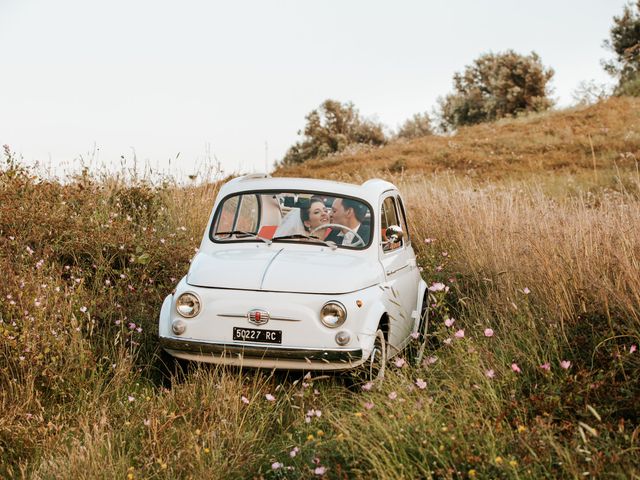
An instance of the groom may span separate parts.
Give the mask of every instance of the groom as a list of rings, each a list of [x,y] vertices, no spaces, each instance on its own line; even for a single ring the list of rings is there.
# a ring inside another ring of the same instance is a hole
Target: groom
[[[368,244],[370,235],[370,230],[369,226],[363,224],[368,208],[362,203],[358,201],[349,199],[337,198],[332,205],[331,223],[343,225],[351,230],[345,229],[341,231],[339,229],[333,230],[325,240],[334,242],[339,245],[350,246],[358,244],[359,238],[355,236],[353,232],[356,232],[366,244]],[[365,246],[360,243],[359,246]]]

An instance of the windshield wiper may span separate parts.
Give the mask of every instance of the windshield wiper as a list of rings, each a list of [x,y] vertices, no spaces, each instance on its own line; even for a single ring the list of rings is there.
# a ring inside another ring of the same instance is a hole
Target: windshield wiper
[[[231,230],[233,231],[217,232],[215,234],[216,237],[220,235],[245,235],[252,238],[261,240],[262,241],[269,245],[273,242],[272,241],[259,236],[258,235],[251,232],[248,232],[240,230]]]
[[[311,240],[322,243],[332,249],[338,248],[337,247],[336,243],[332,241],[326,241],[309,235],[297,233],[298,234],[293,234],[275,237],[271,240],[275,242],[279,240],[288,239],[302,239]]]

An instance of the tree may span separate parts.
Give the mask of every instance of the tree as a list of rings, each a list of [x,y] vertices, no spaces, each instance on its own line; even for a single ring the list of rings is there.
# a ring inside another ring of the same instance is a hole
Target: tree
[[[613,17],[613,25],[610,31],[610,39],[604,41],[604,46],[613,52],[617,58],[603,63],[605,70],[613,76],[618,78],[618,86],[615,93],[640,96],[640,0],[636,0],[635,7],[632,3],[625,5],[622,15]]]
[[[587,81],[581,81],[572,93],[573,100],[577,106],[582,106],[591,105],[603,100],[611,95],[611,88],[605,84],[596,82],[596,81],[592,79]]]
[[[355,144],[380,145],[387,143],[382,124],[361,118],[358,111],[351,102],[343,104],[337,101],[328,99],[323,102],[318,109],[311,111],[305,118],[307,123],[303,131],[299,131],[298,135],[304,135],[303,139],[291,146],[282,161],[282,165],[292,165],[301,163],[312,158],[321,157],[344,150],[347,146]]]
[[[418,113],[406,120],[397,133],[395,138],[405,138],[407,139],[425,136],[433,133],[431,125],[431,119],[427,113],[422,114]]]
[[[542,111],[551,107],[553,103],[549,96],[548,83],[555,73],[552,69],[544,67],[535,51],[526,57],[508,49],[505,53],[485,54],[476,59],[471,66],[465,67],[464,73],[454,73],[454,93],[448,95],[440,102],[442,126],[445,130],[533,111]]]

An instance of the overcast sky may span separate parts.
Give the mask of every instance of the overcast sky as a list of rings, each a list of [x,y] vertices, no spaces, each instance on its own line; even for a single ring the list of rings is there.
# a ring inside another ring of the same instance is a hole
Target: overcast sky
[[[306,114],[328,98],[353,102],[362,114],[395,129],[414,113],[428,111],[452,88],[452,77],[481,54],[512,49],[524,55],[536,50],[545,65],[556,71],[552,85],[560,106],[572,103],[572,93],[582,80],[611,81],[600,66],[600,60],[612,56],[601,45],[608,36],[613,16],[621,13],[625,0],[539,0],[535,2],[511,0],[395,0],[253,1],[69,0],[0,0],[0,143],[8,144],[28,162],[41,161],[59,173],[81,156],[100,164],[119,166],[122,154],[131,163],[134,150],[139,163],[167,171],[170,158],[172,172],[192,173],[207,157],[217,157],[226,171],[264,171],[266,155],[270,167],[297,139]]]

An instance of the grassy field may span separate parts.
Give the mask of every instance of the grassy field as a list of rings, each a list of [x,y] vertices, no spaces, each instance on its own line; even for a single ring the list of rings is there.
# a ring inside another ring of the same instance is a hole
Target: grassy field
[[[322,377],[198,366],[171,382],[163,374],[156,341],[156,319],[163,298],[186,271],[200,240],[218,185],[213,183],[189,187],[79,175],[68,184],[38,179],[18,164],[8,148],[0,174],[0,349],[0,478],[152,478],[640,478],[640,173],[640,110],[638,101],[618,99],[581,111],[564,112],[466,129],[453,138],[431,137],[340,157],[345,168],[337,176],[333,157],[280,174],[360,180],[374,173],[395,180],[408,204],[412,236],[427,283],[442,282],[451,288],[431,295],[434,337],[422,365],[393,361],[383,384],[368,390],[343,377]],[[474,166],[471,172],[460,159],[468,157]]]

